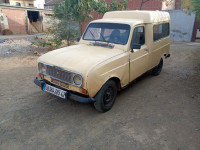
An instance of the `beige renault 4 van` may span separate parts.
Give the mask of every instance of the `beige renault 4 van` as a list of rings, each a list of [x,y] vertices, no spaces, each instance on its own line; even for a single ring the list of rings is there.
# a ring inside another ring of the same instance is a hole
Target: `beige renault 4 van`
[[[91,21],[80,40],[78,45],[71,46],[55,50],[45,54],[38,59],[39,76],[34,81],[36,85],[40,86],[42,90],[48,92],[64,99],[70,99],[86,103],[92,102],[98,111],[105,112],[111,109],[115,101],[118,90],[119,91],[125,87],[134,80],[151,69],[153,75],[159,75],[162,69],[163,63],[163,58],[169,57],[170,43],[170,17],[167,12],[155,11],[112,11],[105,14],[102,19]]]

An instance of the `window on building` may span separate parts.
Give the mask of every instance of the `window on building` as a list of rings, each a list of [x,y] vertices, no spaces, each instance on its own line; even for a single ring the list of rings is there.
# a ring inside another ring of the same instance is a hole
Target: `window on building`
[[[21,6],[21,3],[17,2],[16,1],[16,6]]]
[[[5,0],[5,3],[9,3],[9,0]]]
[[[53,16],[53,14],[45,14],[45,16]]]
[[[29,7],[33,7],[33,4],[29,3]]]
[[[137,26],[139,27],[135,27],[133,34],[131,43],[133,43],[143,45],[145,44],[145,31],[144,26]]]
[[[53,9],[53,6],[47,5],[45,5],[45,9]]]
[[[154,25],[153,28],[153,37],[154,41],[156,41],[162,38],[169,36],[169,23],[164,23],[162,24]]]

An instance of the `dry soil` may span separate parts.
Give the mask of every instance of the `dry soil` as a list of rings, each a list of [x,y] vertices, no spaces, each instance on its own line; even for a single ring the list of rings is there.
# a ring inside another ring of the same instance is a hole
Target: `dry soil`
[[[73,150],[77,149],[84,150],[165,150],[200,150],[200,43],[173,43],[171,47],[171,58],[164,61],[164,66],[162,72],[159,76],[155,77],[147,73],[138,79],[125,89],[119,93],[113,108],[108,113],[100,113],[96,111],[92,105],[62,99],[42,91],[32,82],[37,74],[37,65],[36,61],[38,57],[31,51],[15,52],[15,54],[6,54],[0,57],[0,150],[64,150],[62,149]]]

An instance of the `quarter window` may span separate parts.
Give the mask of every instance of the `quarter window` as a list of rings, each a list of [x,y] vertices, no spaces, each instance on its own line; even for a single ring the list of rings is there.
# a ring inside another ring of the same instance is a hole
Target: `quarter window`
[[[145,44],[145,35],[144,26],[139,26],[135,28],[133,34],[131,43],[133,43],[143,45]]]
[[[164,23],[162,24],[154,25],[153,28],[153,37],[154,41],[156,41],[162,38],[169,36],[169,23]]]

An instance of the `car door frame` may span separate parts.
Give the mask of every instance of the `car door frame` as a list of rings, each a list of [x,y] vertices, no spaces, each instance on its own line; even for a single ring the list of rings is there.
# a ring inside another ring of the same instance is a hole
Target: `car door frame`
[[[145,24],[138,24],[140,25],[136,25],[132,31],[133,33],[131,38],[131,42],[132,42],[132,40],[135,28],[143,26],[144,28],[145,42],[141,47],[140,49],[134,49],[132,53],[131,51],[132,51],[130,47],[129,54],[129,82],[130,82],[137,78],[141,75],[147,71],[148,67],[149,55],[149,51],[146,43],[148,42],[146,42],[147,38],[146,40],[147,35],[145,34],[147,34]],[[131,43],[129,44],[131,45]]]

